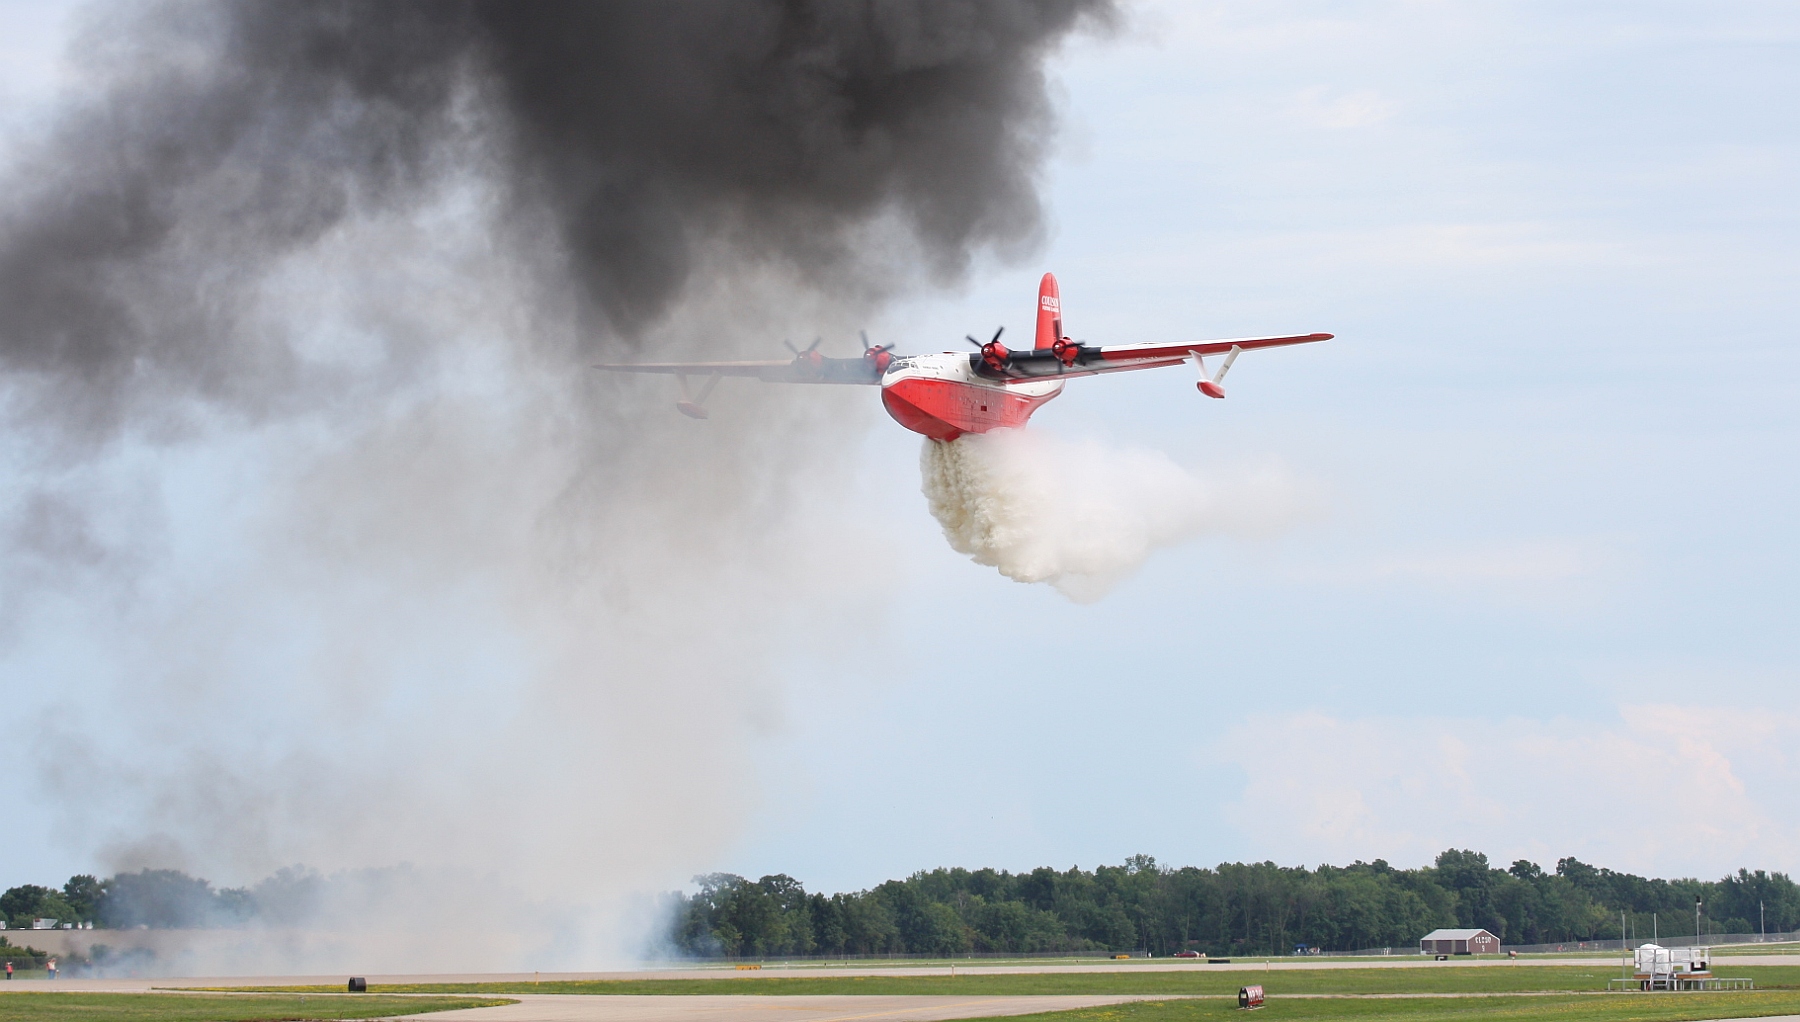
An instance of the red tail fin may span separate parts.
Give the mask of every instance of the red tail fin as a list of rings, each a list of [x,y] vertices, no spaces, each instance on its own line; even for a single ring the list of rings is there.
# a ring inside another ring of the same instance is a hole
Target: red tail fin
[[[1059,289],[1056,279],[1052,273],[1045,273],[1041,281],[1038,306],[1035,345],[1037,349],[1050,349],[1063,334]]]

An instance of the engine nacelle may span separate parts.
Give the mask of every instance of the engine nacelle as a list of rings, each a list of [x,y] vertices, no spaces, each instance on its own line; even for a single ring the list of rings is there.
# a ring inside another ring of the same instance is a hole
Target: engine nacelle
[[[814,348],[809,348],[798,353],[793,361],[794,368],[797,375],[803,378],[816,379],[823,377],[825,358]]]

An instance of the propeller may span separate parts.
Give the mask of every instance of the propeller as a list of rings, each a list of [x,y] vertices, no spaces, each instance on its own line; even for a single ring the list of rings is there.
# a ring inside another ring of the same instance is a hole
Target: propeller
[[[1073,366],[1080,357],[1083,347],[1082,343],[1068,337],[1060,337],[1051,346],[1052,353],[1066,366]]]
[[[784,338],[783,343],[797,358],[814,352],[818,347],[822,341],[822,337],[819,337],[810,345],[806,349],[802,350],[795,347],[790,340]]]
[[[894,358],[890,353],[895,344],[877,345],[871,345],[866,330],[859,331],[864,349],[863,356],[872,366],[877,375],[885,375]]]
[[[986,350],[987,345],[997,344],[1005,328],[1002,324],[996,331],[992,339],[985,345],[971,335],[965,335],[965,339],[972,345],[978,349]]]
[[[984,344],[978,341],[972,336],[966,336],[967,340],[979,349],[984,363],[991,369],[998,371],[1003,370],[1011,353],[998,341],[1005,330],[1003,325],[998,328],[990,341]]]

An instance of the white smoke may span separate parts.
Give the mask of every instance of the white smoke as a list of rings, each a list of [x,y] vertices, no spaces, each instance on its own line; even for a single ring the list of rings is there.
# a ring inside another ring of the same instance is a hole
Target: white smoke
[[[1108,448],[1094,441],[1071,442],[1038,430],[998,430],[945,443],[926,440],[921,457],[922,489],[952,548],[1020,583],[1048,583],[1077,603],[1097,601],[1144,563],[1152,551],[1209,534],[1265,535],[1291,524],[1308,503],[1297,484],[1283,472],[1265,469],[1242,477],[1206,479],[1194,475],[1158,451]]]
[[[42,795],[54,803],[58,842],[109,872],[170,867],[236,887],[297,863],[332,878],[258,922],[278,928],[163,941],[149,970],[170,974],[591,967],[629,962],[652,929],[644,898],[714,867],[757,804],[741,777],[758,739],[781,726],[781,660],[798,619],[849,627],[835,610],[875,594],[833,493],[873,412],[854,388],[719,387],[710,423],[678,416],[671,381],[602,376],[560,357],[566,326],[483,249],[483,219],[412,247],[407,223],[359,223],[269,286],[269,318],[286,322],[288,294],[307,301],[321,351],[372,323],[396,346],[424,336],[403,383],[299,424],[212,433],[95,462],[59,490],[69,498],[40,516],[67,523],[61,546],[95,545],[89,576],[66,568],[56,590],[21,587],[40,554],[16,549],[0,561],[0,606],[20,607],[15,647],[0,652],[0,677],[24,678],[32,663],[57,664],[54,699],[23,713]],[[728,337],[732,322],[753,340],[825,323],[850,348],[847,314],[774,274],[743,270],[690,293],[662,330],[673,336]],[[544,339],[523,351],[486,342],[510,332]],[[344,267],[333,287],[320,283],[318,262]],[[772,319],[758,291],[791,306]]]

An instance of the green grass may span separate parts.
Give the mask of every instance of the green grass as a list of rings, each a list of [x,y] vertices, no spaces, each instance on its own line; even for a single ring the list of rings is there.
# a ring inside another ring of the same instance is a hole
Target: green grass
[[[1252,1019],[1256,1022],[1283,1022],[1287,1020],[1356,1020],[1360,1022],[1630,1022],[1667,1022],[1800,1013],[1800,992],[1747,992],[1712,994],[1624,994],[1605,996],[1486,997],[1429,999],[1378,999],[1374,998],[1275,1000],[1253,1014],[1240,1011],[1233,1000],[1184,1000],[1137,1002],[1098,1008],[1007,1017],[1007,1022],[1205,1022]]]
[[[0,1022],[271,1022],[275,1020],[362,1019],[517,1003],[503,998],[436,997],[401,997],[366,995],[209,995],[205,994],[14,992],[0,991]]]
[[[675,995],[717,994],[760,995],[844,994],[901,995],[1190,994],[1234,994],[1241,985],[1259,983],[1276,996],[1282,993],[1501,993],[1547,991],[1604,991],[1608,979],[1620,975],[1616,967],[1511,965],[1475,967],[1447,965],[1427,968],[1315,969],[1236,971],[1209,970],[1202,962],[1190,970],[911,976],[886,975],[570,981],[406,984],[371,984],[371,992],[488,994],[527,993]],[[1800,988],[1800,966],[1736,966],[1720,970],[1722,975],[1751,977],[1759,989]],[[325,987],[261,987],[249,989],[288,991],[321,990]]]

